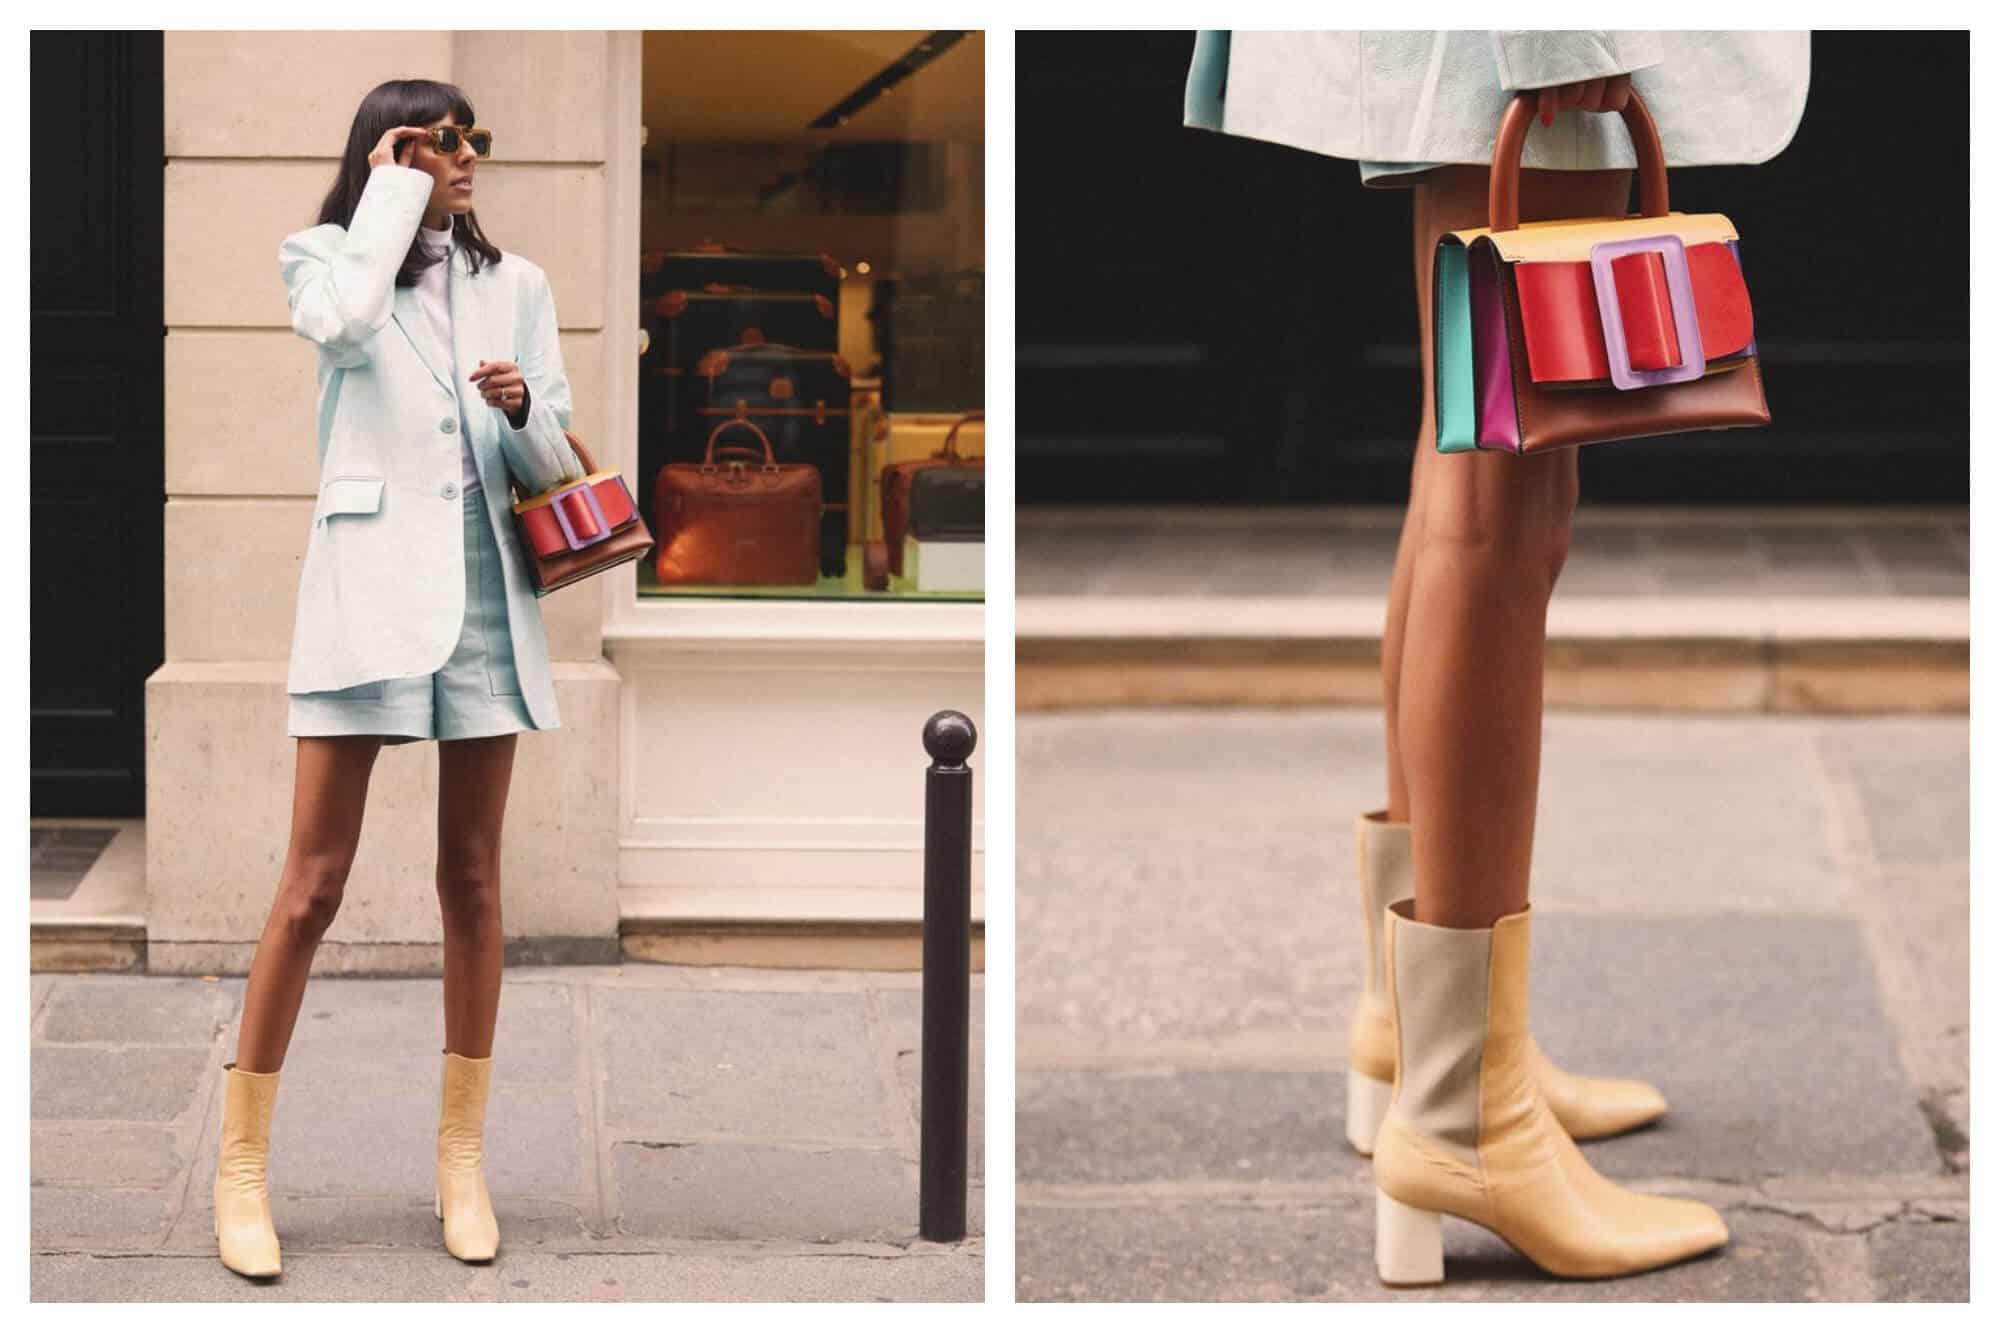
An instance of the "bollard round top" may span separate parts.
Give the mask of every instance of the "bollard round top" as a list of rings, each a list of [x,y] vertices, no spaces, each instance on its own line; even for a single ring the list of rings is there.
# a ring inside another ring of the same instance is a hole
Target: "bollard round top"
[[[943,710],[928,718],[923,731],[923,743],[932,760],[949,764],[963,764],[973,751],[977,740],[977,734],[971,719],[957,710]]]

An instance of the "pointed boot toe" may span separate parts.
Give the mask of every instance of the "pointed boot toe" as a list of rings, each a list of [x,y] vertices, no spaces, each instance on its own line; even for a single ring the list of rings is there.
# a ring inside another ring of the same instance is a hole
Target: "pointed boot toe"
[[[1668,1110],[1665,1097],[1653,1084],[1637,1079],[1577,1075],[1558,1068],[1530,1036],[1527,1053],[1528,1063],[1554,1115],[1571,1137],[1581,1142],[1620,1134],[1657,1120]]]

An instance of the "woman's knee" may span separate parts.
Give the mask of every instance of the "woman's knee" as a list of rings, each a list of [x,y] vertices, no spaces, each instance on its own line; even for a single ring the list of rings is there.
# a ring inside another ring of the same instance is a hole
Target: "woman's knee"
[[[1545,559],[1557,567],[1566,552],[1570,515],[1574,508],[1573,459],[1520,458],[1498,453],[1454,455],[1441,466],[1433,466],[1423,490],[1422,544],[1434,549],[1467,548],[1504,553],[1509,564]],[[1566,470],[1572,478],[1566,491],[1563,476]]]
[[[300,938],[317,941],[334,922],[344,896],[344,886],[351,869],[351,861],[345,858],[327,857],[309,857],[295,865],[280,893],[280,914],[287,928]]]
[[[441,910],[448,922],[459,928],[478,927],[498,920],[501,906],[500,881],[497,863],[492,857],[476,856],[441,856],[437,876],[437,886]]]

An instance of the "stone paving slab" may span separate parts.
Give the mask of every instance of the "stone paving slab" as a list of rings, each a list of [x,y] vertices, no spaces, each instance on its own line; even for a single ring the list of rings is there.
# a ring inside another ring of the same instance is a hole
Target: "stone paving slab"
[[[1961,1302],[1969,1300],[1970,1246],[1969,1227],[1964,1221],[1936,1220],[1891,1221],[1869,1233],[1869,1261],[1879,1300]]]
[[[632,1236],[713,1240],[781,1239],[827,1244],[860,1241],[894,1241],[916,1233],[918,1174],[915,1165],[899,1152],[843,1149],[811,1149],[755,1144],[620,1143],[613,1150],[612,1163],[618,1190],[620,1232]]]
[[[1962,866],[1970,857],[1969,732],[1962,718],[1908,718],[1904,719],[1826,720],[1819,729],[1819,744],[1835,776],[1855,785],[1872,853],[1883,867]]]
[[[977,1301],[983,1288],[983,1256],[974,1248],[925,1246],[908,1253],[840,1254],[681,1253],[664,1255],[503,1253],[488,1265],[464,1266],[444,1252],[287,1256],[283,1276],[268,1282],[246,1280],[221,1268],[212,1257],[104,1259],[64,1255],[39,1260],[32,1271],[31,1299],[38,1301],[534,1301],[538,1302],[701,1301]]]
[[[1810,1300],[1822,1297],[1810,1225],[1747,1210],[1725,1210],[1732,1243],[1721,1253],[1613,1282],[1550,1279],[1482,1228],[1446,1219],[1444,1285],[1400,1290],[1381,1286],[1373,1268],[1373,1201],[1276,1204],[1206,1199],[1146,1201],[1124,1206],[1022,1206],[1017,1234],[1017,1298],[1022,1301],[1647,1301]]]
[[[858,994],[688,994],[605,991],[597,996],[608,1044],[606,1121],[620,1137],[671,1138],[709,1134],[778,1138],[839,1137],[852,1141],[883,1142],[893,1138],[891,1095],[874,1059],[838,1059],[835,1052],[862,1053],[871,1050],[864,998]],[[808,1080],[814,1091],[809,1098],[798,1094]]]
[[[59,983],[49,996],[48,1010],[41,1024],[40,1040],[64,1043],[100,1043],[126,1045],[209,1045],[233,1008],[232,998],[213,985],[196,979],[113,976],[85,988],[72,978],[55,978]]]
[[[36,1047],[31,1069],[31,1114],[37,1120],[100,1120],[166,1122],[181,1114],[202,1084],[209,1063],[207,1047],[114,1048],[52,1045]]]
[[[1344,1136],[1344,1080],[1335,1072],[1021,1072],[1017,1076],[1017,1177],[1024,1183],[1137,1184],[1150,1181],[1336,1182],[1355,1194],[1373,1185],[1368,1161],[1352,1151]]]

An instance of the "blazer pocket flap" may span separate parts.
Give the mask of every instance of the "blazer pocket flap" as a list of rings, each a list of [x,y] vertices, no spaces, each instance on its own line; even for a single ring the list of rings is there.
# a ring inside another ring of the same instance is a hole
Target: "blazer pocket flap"
[[[382,476],[342,476],[329,479],[321,487],[315,515],[315,522],[323,521],[328,515],[370,513],[379,511],[384,480]]]

